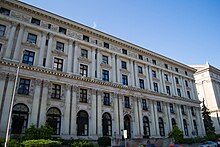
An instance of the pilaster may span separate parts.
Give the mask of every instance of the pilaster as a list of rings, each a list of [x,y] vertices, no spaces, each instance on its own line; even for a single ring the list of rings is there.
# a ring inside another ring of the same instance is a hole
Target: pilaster
[[[70,133],[70,114],[71,100],[70,101],[71,97],[71,85],[66,84],[65,87],[65,102],[64,117],[63,134],[65,135],[69,135]]]
[[[5,73],[0,73],[0,111],[2,108],[1,109],[3,99],[4,89],[6,81],[7,74]]]
[[[96,61],[95,55],[96,53],[96,49],[93,47],[92,46],[91,53],[92,65],[90,69],[91,77],[93,80],[95,77],[95,70],[93,69],[96,69],[96,63],[95,65]]]
[[[78,110],[76,110],[77,104],[77,94],[78,88],[77,86],[73,86],[72,95],[71,111],[71,132],[70,134],[74,136],[78,135],[77,134],[77,130],[76,132],[77,128],[76,125],[77,127],[76,119],[77,115],[76,111]]]
[[[13,42],[15,35],[16,28],[18,24],[18,23],[13,22],[12,24],[10,33],[7,45],[4,57],[10,59],[12,48],[14,43]]]
[[[45,48],[46,38],[47,33],[44,31],[43,30],[42,34],[41,38],[42,36],[41,43],[39,53],[38,62],[38,66],[43,66],[43,62],[44,52]]]
[[[116,72],[116,64],[115,66],[116,60],[115,55],[116,54],[112,53],[112,61],[111,59],[112,63],[112,73],[111,71],[112,75],[112,79],[111,77],[113,83],[117,82],[116,81],[116,75],[117,77]]]
[[[101,50],[97,49],[97,57],[96,55],[97,61],[97,66],[96,64],[97,70],[97,79],[101,79],[101,75],[100,62],[101,64],[100,59],[100,51]]]
[[[21,43],[24,32],[24,25],[22,24],[20,24],[20,27],[17,39],[15,47],[14,55],[13,56],[13,60],[18,61],[19,61],[20,57],[19,59],[19,54],[21,54],[21,48],[20,50],[21,46]]]
[[[91,95],[92,108],[91,113],[92,115],[91,116],[90,135],[92,136],[96,136],[97,134],[97,129],[96,125],[97,123],[97,119],[96,121],[97,116],[96,113],[97,115],[96,109],[97,111],[97,101],[96,103],[97,100],[96,95],[96,91],[97,90],[93,89],[91,91],[92,97]]]
[[[78,55],[79,57],[78,52],[80,51],[79,42],[76,42],[75,40],[74,54],[74,58],[73,71],[74,74],[79,74],[79,68],[78,70],[79,65],[78,60]]]
[[[47,68],[51,68],[52,67],[51,63],[52,65],[52,60],[51,55],[52,57],[52,51],[51,53],[52,49],[53,42],[54,34],[50,33],[49,36],[48,46],[46,58],[46,66]]]
[[[68,51],[67,64],[67,72],[70,73],[72,72],[72,68],[73,62],[72,63],[73,59],[72,61],[73,53],[73,40],[70,39],[69,42]]]

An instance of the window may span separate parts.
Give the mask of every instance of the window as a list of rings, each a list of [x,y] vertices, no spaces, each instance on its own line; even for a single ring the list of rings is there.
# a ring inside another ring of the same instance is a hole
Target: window
[[[181,96],[181,91],[178,87],[177,89],[177,93],[180,98]]]
[[[174,114],[174,108],[172,103],[170,103],[170,113]]]
[[[167,81],[169,81],[168,76],[167,74],[164,74],[164,79]]]
[[[83,110],[82,110],[78,112],[77,117],[77,123],[76,121],[77,125],[77,135],[80,136],[88,136],[89,126],[89,118],[87,112]]]
[[[131,138],[131,119],[130,115],[125,115],[124,118],[124,130],[127,130],[127,138]]]
[[[187,91],[187,95],[190,100],[191,98],[191,96],[190,91]]]
[[[125,101],[124,105],[125,103],[125,108],[130,108],[130,101],[128,96],[124,96],[124,103]]]
[[[27,42],[32,44],[36,44],[37,39],[37,35],[29,33],[28,32],[27,41]]]
[[[5,35],[6,27],[7,26],[1,25],[0,26],[0,36],[4,36]]]
[[[59,27],[59,33],[66,34],[66,29],[61,27]]]
[[[87,89],[80,89],[80,97],[79,101],[85,103],[87,103]]]
[[[104,41],[104,46],[105,48],[109,48],[109,44],[105,42]]]
[[[23,54],[23,58],[22,63],[29,64],[29,65],[33,65],[34,61],[34,59],[35,53],[27,50],[25,50]]]
[[[149,120],[147,116],[144,116],[143,119],[143,128],[144,134],[144,138],[149,138],[150,134],[150,127]]]
[[[162,112],[161,104],[158,100],[157,102],[157,110],[158,112]]]
[[[188,128],[187,123],[185,119],[183,119],[184,131],[185,136],[188,136]]]
[[[22,94],[27,95],[29,94],[30,80],[28,79],[21,78],[19,83],[18,94]]]
[[[186,115],[185,110],[183,105],[181,105],[181,113],[184,115]]]
[[[170,86],[166,86],[166,91],[168,95],[171,95]]]
[[[128,85],[128,79],[127,75],[122,75],[122,84],[124,85]]]
[[[144,80],[143,79],[139,79],[139,85],[141,89],[144,89]]]
[[[85,35],[83,35],[83,39],[84,41],[89,42],[89,37]]]
[[[188,87],[188,82],[189,81],[185,80],[185,86]]]
[[[176,125],[176,121],[173,117],[171,120],[172,126]]]
[[[112,136],[112,124],[111,115],[109,113],[105,112],[102,117],[102,126],[103,136]]]
[[[10,14],[10,10],[2,7],[0,9],[0,14],[1,14],[9,16]]]
[[[175,78],[176,84],[179,84],[179,80],[176,76]]]
[[[156,60],[152,59],[152,62],[155,66],[156,64]]]
[[[28,123],[28,119],[29,111],[28,107],[24,104],[19,103],[14,106],[13,105],[12,114],[12,118],[11,133],[14,134],[20,134],[26,132],[24,131],[27,127]]]
[[[105,70],[102,70],[102,80],[105,81],[109,81],[109,71]]]
[[[175,71],[178,72],[178,68],[175,68]]]
[[[87,77],[88,73],[88,66],[86,65],[80,64],[80,75],[83,76]]]
[[[122,50],[122,54],[128,55],[127,54],[127,50],[123,49]]]
[[[40,20],[35,18],[32,18],[31,21],[31,23],[36,25],[40,25]]]
[[[56,49],[63,52],[64,50],[64,43],[57,41],[56,44]]]
[[[195,132],[195,135],[198,136],[198,130],[196,120],[193,120],[193,124]]]
[[[142,99],[142,109],[144,110],[148,110],[147,105],[146,99]]]
[[[54,107],[53,107],[49,109],[46,115],[46,123],[53,129],[53,133],[54,135],[58,135],[60,134],[61,122],[61,113],[59,109]]]
[[[121,61],[121,65],[123,69],[127,69],[127,65],[125,61]]]
[[[82,49],[81,50],[81,57],[88,58],[88,50]]]
[[[138,66],[138,73],[143,74],[143,70],[141,66]]]
[[[191,112],[192,116],[195,116],[195,112],[193,107],[191,107]]]
[[[2,49],[2,44],[0,42],[0,53]]]
[[[189,72],[185,71],[185,75],[188,75],[188,73]]]
[[[158,83],[153,82],[155,83],[153,83],[154,89],[155,90],[153,91],[158,92]]]
[[[61,97],[61,85],[55,84],[53,84],[52,87],[52,93],[51,98],[58,99],[62,98]]]
[[[158,122],[159,126],[159,130],[160,136],[165,136],[165,133],[163,120],[160,116]]]
[[[48,29],[51,29],[51,24],[48,24]]]
[[[107,64],[108,64],[108,56],[103,55],[102,58],[102,63]]]
[[[168,64],[164,64],[164,66],[167,70],[168,68]]]
[[[143,60],[143,56],[141,55],[138,56],[140,60]]]
[[[108,93],[104,93],[104,105],[110,106],[110,94]]]
[[[60,71],[62,71],[63,67],[63,59],[58,58],[54,58],[54,64],[53,69]]]
[[[156,78],[156,71],[154,70],[152,70],[152,77],[155,78]]]
[[[45,43],[46,46],[48,46],[48,38]]]

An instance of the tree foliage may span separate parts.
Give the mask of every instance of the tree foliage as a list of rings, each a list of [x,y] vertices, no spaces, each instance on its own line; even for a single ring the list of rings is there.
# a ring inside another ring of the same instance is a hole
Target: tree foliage
[[[178,128],[179,127],[175,125],[174,124],[173,129],[169,134],[169,137],[174,139],[175,143],[182,143],[183,141],[183,135],[184,137],[183,132],[184,131],[182,131]]]

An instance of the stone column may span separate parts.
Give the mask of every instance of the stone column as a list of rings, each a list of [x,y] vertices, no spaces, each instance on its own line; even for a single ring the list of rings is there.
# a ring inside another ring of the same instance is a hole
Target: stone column
[[[7,44],[7,46],[5,52],[5,56],[3,57],[7,58],[10,58],[12,49],[14,43],[13,40],[14,42],[15,33],[17,25],[17,23],[13,22],[12,25],[9,37]]]
[[[150,80],[148,67],[149,66],[145,65],[146,75],[145,73],[146,77],[146,89],[150,90],[150,83],[149,78]]]
[[[72,68],[73,62],[72,63],[73,59],[72,61],[73,53],[73,42],[70,38],[69,43],[68,51],[67,64],[67,72],[70,73],[72,72]]]
[[[200,99],[198,97],[198,96],[195,84],[195,82],[196,81],[192,80],[192,98],[196,100]]]
[[[13,56],[13,60],[18,61],[20,60],[19,55],[20,53],[21,55],[21,48],[20,50],[21,46],[22,39],[24,32],[24,25],[22,24],[20,24],[20,27],[17,39],[15,47],[14,55]]]
[[[79,74],[79,68],[78,70],[79,65],[78,60],[78,55],[79,57],[78,52],[80,51],[79,42],[77,42],[75,41],[74,55],[74,59],[73,72],[75,74]]]
[[[183,90],[182,88],[183,92],[183,97],[188,98],[186,92],[187,94],[186,90],[187,92],[186,87],[183,77],[181,77],[181,79]]]
[[[152,77],[152,71],[151,66],[148,66],[148,72],[149,70],[148,74],[149,72],[149,78],[150,86],[150,90],[153,90],[154,92],[154,89]]]
[[[39,126],[41,126],[45,124],[46,122],[47,105],[48,93],[48,88],[49,90],[48,86],[49,88],[50,82],[45,80],[44,79],[43,84],[42,97],[41,102],[40,113],[39,122]]]
[[[122,102],[123,96],[122,95],[118,95],[119,97],[118,96],[119,100],[118,102],[119,104],[119,111],[120,109],[119,114],[119,134],[122,135],[121,129],[122,130],[124,130],[124,122],[123,111],[124,107]]]
[[[5,84],[7,75],[5,74],[7,73],[0,73],[0,111],[2,108],[1,106],[3,106],[2,103],[3,96]]]
[[[151,123],[151,125],[150,130],[151,128],[150,132],[151,130],[151,136],[153,137],[157,136],[156,128],[156,124],[155,119],[156,121],[156,116],[154,115],[155,113],[154,106],[154,102],[151,100],[149,100],[149,104],[151,108],[150,107],[151,111],[150,109],[151,117],[151,119],[149,119]]]
[[[116,136],[118,136],[120,134],[119,119],[119,115],[118,117],[119,113],[118,100],[117,94],[115,92],[113,95],[114,110],[113,121],[114,119],[114,126],[113,124],[114,128],[113,131],[116,132]]]
[[[135,82],[136,87],[139,87],[139,82],[138,73],[138,69],[136,61],[134,61],[134,72],[133,70],[135,77],[134,79],[136,80],[134,80]]]
[[[102,97],[102,91],[98,91],[97,102],[97,114],[98,118],[97,116],[97,122],[98,136],[101,137],[102,135],[102,105],[101,101]]]
[[[96,113],[97,108],[97,104],[96,99],[97,101],[96,94],[96,90],[94,89],[92,89],[91,92],[92,93],[91,98],[91,104],[92,102],[91,106],[92,104],[91,108],[92,106],[91,111],[91,124],[89,128],[90,128],[90,136],[96,136],[97,134],[97,128],[96,126],[97,122],[96,117],[97,119],[97,111]],[[99,117],[101,117],[100,115]]]
[[[39,109],[40,98],[41,86],[41,82],[43,82],[39,79],[35,79],[34,82],[35,87],[34,94],[33,98],[32,109],[30,117],[30,124],[29,122],[30,126],[32,124],[36,125],[37,128],[38,115]]]
[[[42,33],[42,37],[41,42],[39,53],[38,64],[38,66],[43,66],[44,54],[46,39],[47,34],[44,30]]]
[[[0,115],[1,119],[0,126],[1,134],[5,135],[7,126],[8,119],[10,106],[11,104],[12,95],[13,91],[15,76],[16,75],[9,75],[9,79],[5,95],[5,99],[4,104],[2,110],[2,114],[5,114],[1,116]]]
[[[92,80],[93,78],[94,80],[95,76],[96,62],[95,53],[96,55],[96,50],[93,46],[91,50],[91,55],[92,65],[90,71]]]
[[[160,92],[165,93],[164,84],[163,72],[160,68],[159,70],[159,74],[160,84],[159,82],[160,86]]]
[[[158,116],[157,105],[155,101],[153,101],[154,111],[153,110],[154,114],[153,114],[155,117],[155,122],[156,132],[156,136],[160,136],[159,130],[159,126],[158,121],[159,117]]]
[[[141,123],[139,122],[138,107],[138,101],[137,103],[138,100],[137,99],[139,98],[133,97],[133,104],[134,108],[133,106],[134,111],[133,115],[134,114],[133,118],[134,116],[134,120],[133,127],[134,128],[133,131],[134,136],[136,139],[139,135],[140,133],[139,129],[140,130],[139,126],[140,127],[139,125]]]
[[[169,103],[166,103],[167,119],[169,120],[167,120],[168,122],[167,121],[169,128],[170,132],[171,131],[173,127],[172,125],[171,118],[172,120],[171,116]]]
[[[120,67],[121,69],[118,57],[118,55],[116,55],[116,65],[117,65],[116,69],[117,75],[116,74],[117,78],[118,79],[116,79],[118,83],[121,83],[121,78]]]
[[[179,128],[183,130],[184,132],[183,121],[182,112],[180,106],[181,105],[177,105],[177,108],[179,116]]]
[[[175,79],[173,76],[173,74],[171,74],[171,80],[172,84],[171,88],[172,90],[172,94],[176,96],[177,94],[176,84]]]
[[[50,32],[49,37],[48,46],[46,58],[46,66],[47,68],[51,68],[52,67],[51,62],[52,64],[52,57],[51,59],[52,53],[51,55],[52,51],[51,53],[52,50],[53,40],[54,35],[51,33]]]
[[[76,124],[77,116],[77,112],[76,114],[77,110],[76,111],[77,103],[77,94],[78,88],[77,86],[73,86],[72,96],[71,111],[71,135],[76,136],[77,134],[77,122]]]
[[[170,125],[171,124],[170,121],[170,117],[168,117],[169,115],[168,106],[167,108],[167,104],[168,103],[164,102],[164,108],[165,112],[164,110],[165,116],[165,120],[163,120],[167,123],[164,124],[165,129],[164,127],[165,131],[165,136],[168,136],[168,134],[171,130]]]
[[[198,122],[198,136],[205,136],[206,134],[204,125],[201,112],[201,108],[199,107],[195,110]]]
[[[138,98],[138,104],[139,118],[139,127],[140,131],[139,134],[141,138],[142,138],[142,137],[144,134],[143,125],[143,121],[142,108],[142,99],[140,98]]]
[[[112,53],[112,82],[115,83],[116,81],[116,75],[117,77],[116,72],[116,68],[115,61],[116,63],[115,59],[115,55],[116,54]]]
[[[192,135],[192,131],[196,130],[194,128],[193,122],[193,118],[191,110],[191,107],[188,107],[188,112],[187,110],[188,114],[189,118],[188,116],[189,119],[189,123],[190,127],[189,134],[192,138],[193,136]]]
[[[71,102],[70,104],[71,100],[70,101],[71,97],[71,85],[67,85],[69,84],[65,85],[65,103],[64,116],[64,120],[63,125],[64,123],[63,127],[64,125],[63,130],[63,134],[65,135],[69,135],[70,133],[70,112]]]
[[[130,76],[129,84],[130,86],[135,87],[135,83],[134,74],[134,70],[133,66],[134,68],[133,64],[133,60],[130,59],[130,73],[129,78]]]
[[[101,79],[101,75],[100,62],[101,64],[100,60],[101,56],[100,58],[100,51],[101,50],[97,49],[97,57],[96,55],[97,61],[97,66],[96,64],[97,70],[97,79]]]

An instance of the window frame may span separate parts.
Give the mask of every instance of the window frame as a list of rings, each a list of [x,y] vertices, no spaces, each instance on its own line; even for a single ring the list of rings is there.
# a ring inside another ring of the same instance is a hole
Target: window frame
[[[51,98],[54,99],[61,99],[61,95],[62,89],[61,85],[53,83],[52,85],[52,89]]]
[[[20,78],[19,83],[19,85],[17,93],[20,94],[25,95],[29,95],[30,88],[31,82],[31,80],[30,79]]]
[[[83,103],[87,103],[88,101],[88,93],[87,89],[80,88],[80,95],[79,102]]]
[[[42,21],[36,18],[32,17],[31,20],[31,24],[38,25],[39,26],[41,22]]]
[[[9,16],[11,12],[12,11],[6,8],[2,7],[0,9],[0,14],[4,15]]]
[[[131,108],[130,105],[130,98],[128,96],[124,96],[124,107],[127,108]]]
[[[86,58],[88,58],[88,50],[82,48],[81,51],[81,57]]]
[[[127,69],[127,62],[125,61],[121,61],[121,68],[123,69]]]
[[[24,50],[23,54],[22,63],[30,65],[33,65],[34,64],[35,52],[30,51],[28,50]]]
[[[63,66],[64,60],[60,58],[54,57],[53,68],[55,70],[59,71],[63,71]]]
[[[144,80],[145,79],[139,79],[139,86],[141,89],[145,89]]]
[[[122,75],[122,85],[128,85],[128,76],[123,74]]]
[[[88,75],[88,65],[82,64],[80,64],[80,75],[83,76],[87,77]]]
[[[103,92],[105,93],[102,95],[104,95],[103,98],[103,104],[107,106],[110,106],[111,104],[110,97],[110,93]]]
[[[56,42],[56,50],[64,52],[64,50],[65,44],[63,42],[57,41]]]
[[[146,99],[142,99],[142,109],[144,110],[148,110],[147,101]]]
[[[159,92],[159,90],[158,83],[154,82],[153,81],[154,91],[155,92]]]
[[[102,71],[102,80],[104,81],[108,81],[109,83],[109,71],[104,69]]]
[[[104,55],[102,55],[102,63],[107,64],[108,64],[108,56]]]
[[[31,44],[36,44],[37,42],[37,35],[32,33],[28,33],[27,38],[27,42]]]
[[[1,37],[5,36],[6,28],[6,26],[1,24],[0,25],[0,36],[3,36]]]

